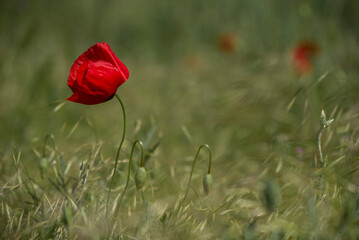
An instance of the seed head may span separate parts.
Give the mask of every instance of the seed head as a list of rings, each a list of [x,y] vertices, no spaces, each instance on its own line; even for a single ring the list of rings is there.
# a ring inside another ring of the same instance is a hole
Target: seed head
[[[320,118],[320,123],[322,128],[330,127],[329,126],[333,124],[334,119],[330,119],[328,120],[326,119],[326,115],[324,111],[325,110],[322,110]]]
[[[323,109],[320,116],[320,122],[321,126],[325,127],[327,121],[326,120],[326,115]]]

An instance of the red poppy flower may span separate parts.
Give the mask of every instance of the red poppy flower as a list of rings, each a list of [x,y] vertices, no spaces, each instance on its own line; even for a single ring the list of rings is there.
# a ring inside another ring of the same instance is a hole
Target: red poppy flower
[[[310,72],[312,68],[312,57],[316,55],[319,51],[319,48],[317,44],[309,41],[303,41],[299,43],[298,43],[296,47],[294,48],[293,63],[294,67],[300,74],[304,74]]]
[[[231,53],[235,51],[237,47],[237,38],[235,34],[229,32],[229,33],[222,34],[219,38],[218,42],[218,46],[220,50],[224,52]]]
[[[77,58],[71,68],[67,83],[74,95],[66,99],[70,101],[90,105],[102,103],[112,99],[116,92],[118,87],[122,85],[129,77],[129,72],[125,65],[117,58],[107,43],[97,43]]]

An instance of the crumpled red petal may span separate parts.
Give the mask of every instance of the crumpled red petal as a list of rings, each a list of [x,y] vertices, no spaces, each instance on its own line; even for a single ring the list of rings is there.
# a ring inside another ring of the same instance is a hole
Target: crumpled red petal
[[[81,92],[75,92],[68,98],[66,100],[70,101],[87,105],[92,105],[102,103],[107,101],[111,99],[113,97],[111,96],[107,98],[106,98],[83,93]]]
[[[73,92],[73,95],[69,98],[67,100],[79,103],[91,105],[101,103],[111,99],[116,92],[118,87],[122,85],[129,77],[129,72],[127,68],[115,55],[107,43],[97,43],[77,58],[71,68],[67,83]]]

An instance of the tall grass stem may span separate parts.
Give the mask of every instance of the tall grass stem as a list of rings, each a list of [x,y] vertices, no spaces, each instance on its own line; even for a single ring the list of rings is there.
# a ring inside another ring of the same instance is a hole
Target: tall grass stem
[[[141,164],[143,164],[144,156],[144,150],[143,143],[139,140],[137,140],[133,143],[130,155],[128,170],[126,184],[124,189],[117,203],[114,214],[115,219],[116,219],[118,212],[118,211],[120,207],[124,196],[129,184],[130,174],[132,162],[133,154],[135,147],[137,143],[141,146],[141,154],[142,152]]]
[[[43,146],[42,157],[45,158],[46,156],[46,147],[48,139],[51,139],[53,149],[56,153],[56,147],[54,137],[52,134],[47,134],[44,139]]]
[[[320,167],[323,167],[324,165],[322,150],[321,145],[321,139],[322,133],[324,129],[322,126],[318,132],[317,137],[317,141],[318,147],[319,157]]]

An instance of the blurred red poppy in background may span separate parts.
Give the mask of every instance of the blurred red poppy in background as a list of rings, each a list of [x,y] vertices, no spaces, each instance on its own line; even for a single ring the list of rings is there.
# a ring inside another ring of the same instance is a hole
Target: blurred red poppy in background
[[[129,77],[129,72],[127,68],[115,55],[107,43],[97,43],[77,58],[71,68],[67,83],[74,95],[66,99],[70,101],[90,105],[102,103],[112,99],[116,92],[118,87],[122,85]]]
[[[235,51],[237,47],[237,38],[235,34],[229,32],[221,35],[220,36],[218,40],[218,46],[220,50],[224,52],[231,53]]]
[[[312,69],[312,57],[313,57],[318,54],[319,50],[319,46],[315,43],[310,41],[301,41],[296,45],[294,49],[293,60],[293,65],[296,70],[300,74],[304,74],[310,72]]]

